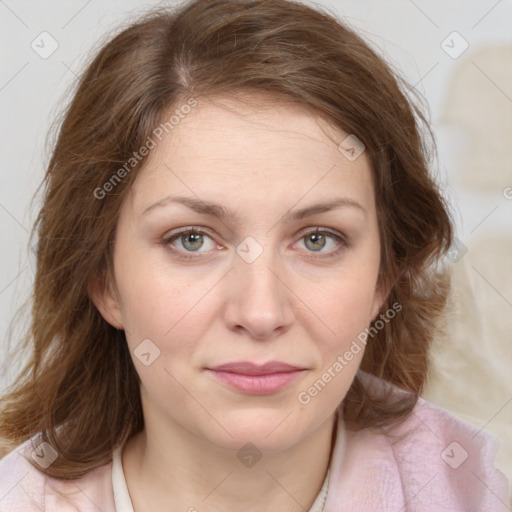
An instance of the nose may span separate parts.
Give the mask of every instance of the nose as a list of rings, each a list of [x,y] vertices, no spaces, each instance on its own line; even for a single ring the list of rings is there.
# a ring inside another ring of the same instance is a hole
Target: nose
[[[230,329],[241,332],[246,332],[252,337],[259,340],[269,340],[287,331],[294,319],[294,314],[291,303],[293,294],[286,282],[283,270],[276,258],[272,257],[270,249],[266,248],[260,256],[250,264],[240,257],[236,256],[233,269],[229,274],[228,292],[225,313],[225,319]]]

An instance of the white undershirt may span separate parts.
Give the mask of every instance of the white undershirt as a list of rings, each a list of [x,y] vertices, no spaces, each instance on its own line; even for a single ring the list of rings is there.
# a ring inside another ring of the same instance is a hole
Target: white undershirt
[[[121,451],[122,446],[119,446],[113,450],[113,456],[112,479],[114,499],[116,512],[134,512],[133,506],[131,500],[128,490],[122,466]],[[323,485],[312,506],[308,512],[322,512],[327,493],[330,468],[327,472]]]

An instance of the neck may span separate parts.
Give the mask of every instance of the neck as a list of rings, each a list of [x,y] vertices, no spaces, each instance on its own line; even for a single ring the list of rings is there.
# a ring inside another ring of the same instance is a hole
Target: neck
[[[304,512],[309,510],[321,489],[330,463],[336,432],[336,416],[335,414],[299,443],[282,451],[265,452],[249,447],[239,451],[220,448],[180,428],[167,431],[145,429],[130,439],[125,446],[122,457],[125,476],[135,512],[158,510],[198,512],[210,512],[222,510],[243,510],[249,512],[260,512],[270,510],[279,510],[285,512]]]

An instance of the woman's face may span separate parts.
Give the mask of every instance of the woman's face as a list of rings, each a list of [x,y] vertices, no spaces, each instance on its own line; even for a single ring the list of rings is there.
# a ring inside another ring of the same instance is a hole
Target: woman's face
[[[121,209],[116,236],[114,267],[117,294],[94,299],[105,319],[125,332],[130,352],[141,381],[141,391],[146,427],[183,431],[221,448],[237,449],[249,442],[263,450],[283,450],[305,439],[329,419],[343,399],[360,364],[364,350],[360,334],[377,314],[383,299],[377,285],[380,255],[376,208],[368,158],[349,138],[341,151],[323,131],[330,128],[299,107],[281,106],[249,107],[233,98],[199,102],[153,149]],[[338,144],[349,134],[337,133]],[[280,365],[265,368],[260,366],[274,362]]]

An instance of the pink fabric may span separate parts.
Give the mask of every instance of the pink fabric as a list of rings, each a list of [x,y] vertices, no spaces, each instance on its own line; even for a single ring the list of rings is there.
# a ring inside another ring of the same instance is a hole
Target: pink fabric
[[[354,433],[347,430],[344,459],[341,464],[333,464],[324,512],[505,512],[511,510],[507,479],[503,473],[495,468],[493,462],[498,446],[496,439],[487,433],[457,418],[423,399],[419,399],[417,406],[406,422],[394,431],[397,435],[404,434],[402,439],[389,439],[382,434],[365,431]],[[338,452],[343,447],[336,445],[332,460],[338,460]]]
[[[414,411],[404,423],[393,430],[394,438],[387,437],[383,433],[366,430],[355,433],[347,430],[337,440],[333,454],[325,512],[506,512],[510,507],[506,477],[492,465],[498,444],[494,437],[420,398]],[[47,477],[28,463],[22,455],[30,457],[32,450],[29,440],[0,460],[0,512],[71,512],[115,512],[112,483],[112,463],[105,465],[90,472],[79,480],[65,482]]]

